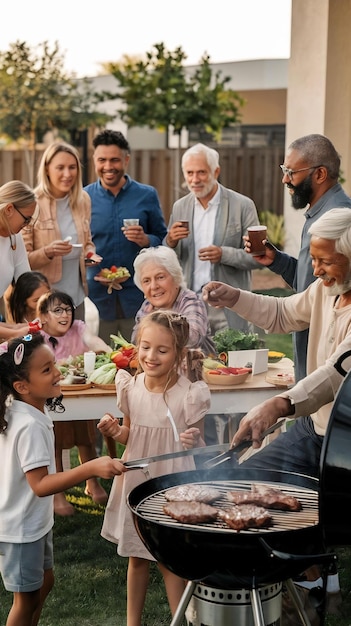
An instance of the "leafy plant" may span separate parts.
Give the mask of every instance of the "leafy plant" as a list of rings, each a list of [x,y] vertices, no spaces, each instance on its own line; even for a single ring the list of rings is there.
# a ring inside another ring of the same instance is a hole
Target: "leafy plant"
[[[275,245],[279,250],[283,249],[285,241],[284,215],[278,215],[269,211],[263,211],[259,213],[259,217],[260,223],[265,225],[267,228],[267,236],[271,243]]]
[[[133,58],[125,54],[121,61],[104,64],[105,69],[119,81],[120,89],[109,97],[121,99],[122,105],[118,113],[128,126],[145,126],[167,130],[172,127],[175,134],[179,136],[183,128],[195,128],[202,132],[207,132],[218,138],[223,128],[237,123],[241,118],[241,109],[245,103],[239,94],[227,87],[230,77],[218,72],[214,73],[210,64],[210,57],[205,53],[202,57],[198,67],[191,75],[185,66],[186,55],[180,46],[170,52],[163,43],[158,43],[142,58]]]
[[[219,354],[223,352],[264,348],[265,346],[265,341],[256,333],[248,333],[235,329],[228,328],[224,330],[215,332],[213,339],[216,349]]]

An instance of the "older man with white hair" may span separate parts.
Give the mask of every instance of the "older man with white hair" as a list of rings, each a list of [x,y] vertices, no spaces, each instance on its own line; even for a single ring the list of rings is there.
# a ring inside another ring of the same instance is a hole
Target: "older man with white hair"
[[[347,208],[336,208],[327,212],[310,227],[310,252],[314,274],[318,279],[302,292],[281,298],[259,295],[237,289],[219,282],[210,282],[203,288],[203,297],[213,307],[227,307],[271,333],[288,333],[309,328],[309,338],[307,356],[307,377],[298,382],[292,389],[282,393],[254,408],[242,419],[233,440],[234,445],[247,438],[258,440],[263,431],[283,416],[300,417],[286,432],[281,434],[271,443],[245,461],[245,467],[276,469],[318,476],[321,449],[332,406],[332,402],[343,378],[334,366],[339,357],[351,348],[351,211]],[[253,444],[254,449],[260,447],[259,442]]]

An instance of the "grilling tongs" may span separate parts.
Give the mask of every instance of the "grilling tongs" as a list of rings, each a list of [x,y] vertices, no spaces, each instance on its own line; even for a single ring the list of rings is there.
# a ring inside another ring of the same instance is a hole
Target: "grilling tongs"
[[[229,443],[212,445],[207,447],[195,448],[168,453],[160,455],[156,455],[125,461],[124,464],[128,469],[145,469],[150,463],[172,459],[184,456],[192,456],[203,455],[207,457],[209,454],[220,451],[222,453],[209,459],[203,463],[203,467],[213,467],[231,458],[233,453],[236,453],[243,449],[252,445],[253,441],[251,440],[245,440],[233,448],[229,448]],[[261,434],[260,441],[263,440],[265,436],[273,432],[279,427],[281,427],[285,420],[280,420]]]
[[[204,468],[212,468],[217,466],[231,459],[234,453],[236,454],[249,447],[251,447],[254,442],[262,442],[266,436],[272,433],[283,425],[286,420],[285,418],[278,421],[274,424],[262,432],[261,436],[257,439],[253,440],[253,439],[244,440],[235,446],[224,452],[204,462],[203,465]]]

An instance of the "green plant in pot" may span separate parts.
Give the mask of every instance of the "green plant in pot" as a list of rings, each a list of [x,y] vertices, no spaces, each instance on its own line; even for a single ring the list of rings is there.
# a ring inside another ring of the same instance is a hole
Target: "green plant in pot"
[[[223,355],[222,358],[224,360],[224,355],[228,355],[228,351],[249,350],[253,350],[265,348],[265,341],[256,333],[246,333],[236,329],[228,328],[228,329],[217,331],[213,337],[213,340],[218,354]]]

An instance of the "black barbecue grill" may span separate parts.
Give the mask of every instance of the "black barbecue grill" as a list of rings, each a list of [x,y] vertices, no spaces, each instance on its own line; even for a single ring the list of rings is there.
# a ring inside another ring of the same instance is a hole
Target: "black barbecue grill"
[[[227,590],[237,588],[251,589],[251,593],[263,586],[291,580],[313,564],[331,564],[336,557],[330,552],[332,546],[351,544],[351,530],[347,514],[351,497],[350,481],[351,459],[351,371],[346,377],[335,400],[321,454],[320,480],[291,472],[222,467],[190,471],[157,477],[142,484],[131,491],[128,500],[139,535],[153,556],[173,573],[191,581],[191,587],[184,596],[184,611],[196,584]],[[267,528],[253,529],[238,532],[226,527],[220,522],[197,525],[183,524],[175,521],[164,514],[165,490],[179,485],[198,483],[215,486],[221,493],[220,507],[226,506],[225,492],[231,490],[250,489],[252,484],[263,483],[293,495],[302,502],[302,510],[296,513],[272,511],[273,524]],[[265,626],[259,609],[255,614],[255,626]],[[253,593],[254,602],[260,601],[257,594]],[[174,626],[181,623],[175,617]],[[218,626],[228,623],[218,621]]]
[[[226,469],[195,470],[158,477],[134,488],[129,496],[129,502],[137,529],[142,539],[153,556],[175,574],[190,580],[228,580],[227,584],[254,585],[281,581],[298,574],[316,561],[316,556],[325,553],[322,534],[319,524],[319,502],[318,481],[304,476],[284,472],[236,469]],[[173,486],[198,483],[215,487],[223,497],[213,505],[222,508],[229,508],[230,504],[226,497],[226,492],[231,490],[250,489],[252,484],[263,483],[293,495],[302,502],[302,510],[298,512],[270,511],[274,522],[270,527],[236,532],[220,521],[200,525],[184,524],[173,520],[163,512],[163,506],[166,502],[165,491]]]

